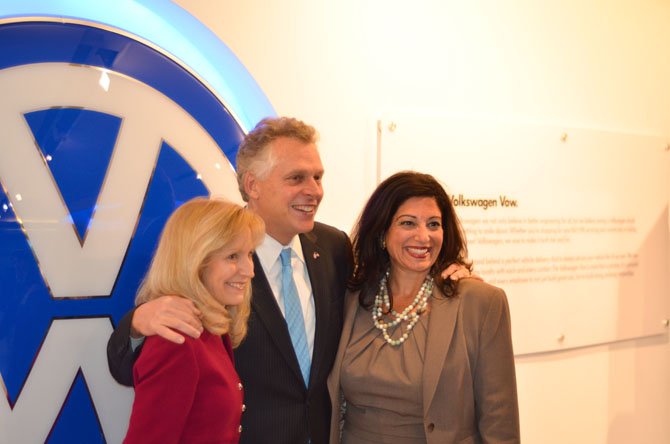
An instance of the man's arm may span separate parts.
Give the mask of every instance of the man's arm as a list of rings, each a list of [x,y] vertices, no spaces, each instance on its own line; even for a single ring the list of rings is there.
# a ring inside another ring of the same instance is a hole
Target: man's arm
[[[132,371],[134,363],[141,350],[141,346],[133,350],[130,343],[131,336],[135,338],[158,335],[172,342],[179,344],[184,342],[183,333],[197,339],[200,335],[203,328],[199,318],[200,312],[190,300],[181,297],[171,296],[162,296],[137,307],[126,314],[110,337],[107,348],[108,365],[111,373],[115,380],[121,384],[132,387],[133,382]]]
[[[132,369],[135,361],[142,347],[133,352],[130,343],[130,327],[135,308],[124,316],[108,340],[107,349],[108,364],[110,372],[115,380],[119,383],[128,386],[132,386],[133,382]]]

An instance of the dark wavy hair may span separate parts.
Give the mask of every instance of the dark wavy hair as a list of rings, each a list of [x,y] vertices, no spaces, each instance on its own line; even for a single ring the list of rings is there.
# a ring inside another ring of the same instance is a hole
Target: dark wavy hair
[[[382,247],[382,242],[395,214],[400,206],[411,197],[434,197],[442,216],[443,244],[435,263],[430,271],[436,285],[446,297],[452,297],[456,289],[456,283],[450,279],[443,279],[439,273],[453,263],[458,263],[470,269],[472,264],[467,260],[467,247],[464,233],[451,201],[443,187],[433,176],[413,171],[403,171],[390,176],[379,185],[369,198],[353,230],[352,239],[355,268],[348,285],[349,290],[360,290],[359,300],[361,305],[367,308],[372,306],[382,276],[390,266],[390,258],[386,249]]]

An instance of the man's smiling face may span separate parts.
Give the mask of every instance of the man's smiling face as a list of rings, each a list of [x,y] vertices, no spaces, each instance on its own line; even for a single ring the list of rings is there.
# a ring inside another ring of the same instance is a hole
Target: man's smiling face
[[[265,222],[267,233],[282,244],[287,244],[296,234],[309,232],[313,229],[316,212],[323,196],[322,179],[324,169],[316,145],[311,143],[305,143],[294,138],[280,137],[273,141],[268,148],[272,150],[270,157],[272,164],[271,169],[261,177],[257,177],[250,173],[251,179],[247,181],[247,191],[249,195],[249,207],[262,217]]]

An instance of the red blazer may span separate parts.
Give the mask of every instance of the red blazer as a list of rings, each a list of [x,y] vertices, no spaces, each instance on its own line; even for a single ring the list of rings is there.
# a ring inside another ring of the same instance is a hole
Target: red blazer
[[[156,336],[148,337],[142,347],[142,351],[133,368],[135,395],[128,432],[123,443],[129,444],[136,443],[212,443],[221,444],[238,443],[240,435],[240,422],[243,409],[243,393],[239,378],[235,370],[230,340],[227,335],[220,337],[204,331],[198,340],[187,337],[184,344],[178,345]]]

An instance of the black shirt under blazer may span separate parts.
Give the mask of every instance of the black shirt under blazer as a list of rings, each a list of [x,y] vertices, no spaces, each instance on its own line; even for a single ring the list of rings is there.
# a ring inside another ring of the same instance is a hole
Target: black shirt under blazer
[[[331,404],[326,385],[326,381],[335,357],[342,327],[344,295],[347,281],[352,271],[351,245],[346,233],[324,224],[316,223],[312,232],[299,235],[313,293],[316,322],[314,344],[309,385],[305,388],[284,318],[258,259],[254,255],[255,275],[252,281],[252,306],[247,337],[235,351],[236,369],[244,385],[244,400],[247,409],[242,416],[241,444],[301,444],[311,440],[311,444],[327,444],[330,427]],[[130,323],[133,315],[131,311],[122,319],[110,338],[108,345],[108,363],[113,377],[121,384],[132,386],[132,366],[140,349],[133,353],[129,346]]]

